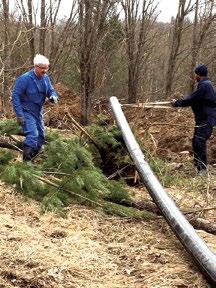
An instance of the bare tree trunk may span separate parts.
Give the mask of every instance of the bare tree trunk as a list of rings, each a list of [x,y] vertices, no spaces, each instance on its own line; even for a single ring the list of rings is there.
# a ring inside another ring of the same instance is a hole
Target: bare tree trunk
[[[165,91],[166,97],[170,96],[172,92],[172,88],[174,79],[175,69],[179,51],[180,46],[182,38],[182,34],[184,29],[184,21],[186,16],[191,11],[190,2],[191,4],[191,0],[186,7],[186,0],[179,0],[179,4],[178,11],[174,24],[172,37],[172,41],[170,51],[166,76]]]
[[[39,48],[39,52],[44,55],[45,53],[45,45],[46,29],[45,31],[46,27],[46,18],[45,9],[46,5],[45,0],[41,0],[41,12],[40,16],[41,18],[40,31]]]
[[[56,48],[55,50],[57,44],[56,41],[56,37],[55,30],[57,15],[60,7],[61,1],[62,0],[58,0],[57,8],[54,14],[53,10],[52,1],[53,0],[50,0],[50,5],[49,9],[50,13],[50,18],[51,34],[51,40],[50,55],[50,59],[53,59],[56,52]]]
[[[79,0],[79,23],[80,45],[79,53],[80,59],[80,69],[81,91],[81,123],[86,126],[89,122],[92,107],[93,95],[95,91],[95,80],[98,62],[100,55],[104,38],[106,34],[105,24],[106,22],[106,17],[110,9],[114,3],[114,1],[103,1],[83,0]]]
[[[191,55],[192,56],[191,61],[190,74],[189,93],[191,93],[194,89],[195,82],[194,77],[194,68],[196,64],[199,52],[204,40],[207,33],[208,33],[209,29],[214,22],[215,17],[216,17],[215,13],[213,13],[214,6],[215,4],[215,0],[211,1],[206,0],[204,4],[203,2],[204,8],[202,6],[202,10],[204,10],[203,14],[204,15],[200,15],[200,21],[198,21],[199,5],[199,0],[196,0],[195,7],[195,12],[193,28],[193,39]]]
[[[32,0],[28,0],[28,15],[29,21],[28,25],[29,33],[29,41],[30,51],[30,55],[31,63],[33,63],[34,56],[35,54],[34,33],[33,17]]]
[[[75,0],[72,1],[70,10],[70,14],[67,20],[64,24],[64,26],[61,30],[57,30],[58,26],[56,22],[57,20],[57,15],[60,7],[61,1],[62,0],[58,0],[57,6],[54,14],[51,14],[52,10],[52,6],[50,6],[50,13],[51,35],[51,40],[50,55],[49,57],[52,64],[51,69],[51,73],[55,72],[54,78],[57,79],[60,77],[68,58],[70,55],[75,42],[74,39],[75,39],[75,35],[77,31],[77,25],[75,22],[75,18],[77,14],[76,9],[75,10],[77,1]],[[60,59],[62,63],[61,68],[56,71],[55,70],[57,64]]]
[[[3,77],[2,90],[3,95],[2,98],[2,102],[3,112],[6,116],[7,115],[9,114],[10,100],[9,80],[9,74],[8,70],[10,67],[10,62],[9,37],[8,33],[9,25],[9,0],[3,0],[2,2],[3,6],[4,22],[4,37],[3,56],[3,68],[2,72]]]
[[[35,31],[36,31],[33,19],[33,4],[32,0],[28,0],[27,3],[27,8],[28,10],[26,12],[26,7],[23,1],[24,0],[20,0],[20,4],[18,1],[17,3],[22,14],[22,15],[26,29],[27,29],[27,35],[26,35],[28,40],[30,51],[30,62],[33,63],[33,59],[35,54]]]
[[[127,47],[128,69],[128,103],[135,103],[137,100],[138,94],[140,90],[140,84],[141,76],[144,70],[143,68],[145,60],[147,59],[149,52],[152,48],[152,45],[150,45],[154,36],[150,37],[149,36],[156,18],[154,15],[157,6],[154,5],[154,1],[150,0],[149,1],[145,0],[140,2],[139,0],[125,0],[121,1],[125,14],[125,31]]]
[[[90,87],[92,87],[92,83],[90,83],[91,64],[90,61],[91,61],[90,56],[90,49],[93,48],[89,46],[94,44],[90,42],[90,33],[92,29],[91,24],[92,26],[91,12],[92,14],[90,3],[89,1],[83,1],[81,0],[79,4],[79,8],[80,30],[80,67],[81,89],[81,122],[83,125],[87,125],[89,121],[90,107],[91,100],[90,102],[90,100],[92,96],[91,94]]]

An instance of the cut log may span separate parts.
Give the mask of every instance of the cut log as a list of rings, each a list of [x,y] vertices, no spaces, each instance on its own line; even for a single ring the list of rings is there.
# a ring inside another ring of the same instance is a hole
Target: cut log
[[[0,142],[0,146],[1,148],[5,148],[15,150],[21,152],[23,151],[19,148],[19,147],[14,144],[10,143],[6,141],[2,141],[2,139]]]

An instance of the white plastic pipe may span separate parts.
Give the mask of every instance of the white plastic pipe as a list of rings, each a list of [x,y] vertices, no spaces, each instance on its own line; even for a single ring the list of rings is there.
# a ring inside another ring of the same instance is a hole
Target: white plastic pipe
[[[204,241],[196,232],[191,224],[187,220],[178,208],[172,199],[164,189],[146,161],[145,162],[144,156],[132,132],[122,111],[121,106],[117,98],[113,96],[110,99],[111,108],[117,123],[117,124],[121,131],[128,150],[146,187],[157,206],[161,211],[167,222],[174,232],[186,249],[192,256],[205,275],[216,288],[216,256],[214,252],[210,250]]]

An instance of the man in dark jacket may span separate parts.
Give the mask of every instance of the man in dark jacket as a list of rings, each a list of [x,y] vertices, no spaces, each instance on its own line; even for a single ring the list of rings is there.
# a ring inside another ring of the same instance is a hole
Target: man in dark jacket
[[[192,142],[194,157],[194,163],[197,169],[199,176],[207,172],[207,141],[212,134],[213,128],[216,124],[216,95],[215,90],[211,82],[207,77],[208,73],[207,67],[204,65],[198,65],[195,69],[196,79],[198,83],[197,88],[191,95],[182,98],[177,100],[172,100],[172,105],[175,107],[184,107],[191,106],[193,112],[195,117],[195,126],[193,138]]]
[[[45,131],[43,117],[43,106],[47,97],[51,103],[58,103],[58,97],[56,92],[52,85],[48,75],[46,73],[49,67],[49,61],[44,55],[37,54],[34,58],[34,68],[18,77],[15,83],[12,94],[13,107],[17,118],[18,123],[22,126],[25,135],[25,139],[23,143],[23,160],[28,161],[32,159],[40,150],[45,140]]]

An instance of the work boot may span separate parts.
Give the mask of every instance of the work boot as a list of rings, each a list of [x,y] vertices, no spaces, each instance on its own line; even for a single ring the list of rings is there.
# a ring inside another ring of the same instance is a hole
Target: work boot
[[[33,149],[32,156],[32,158],[34,158],[39,154],[40,150],[41,149]]]
[[[197,174],[199,176],[205,177],[208,176],[208,173],[207,169],[202,169],[198,171]]]
[[[34,150],[32,147],[25,145],[24,144],[23,151],[23,161],[31,161],[32,159],[32,157]]]

